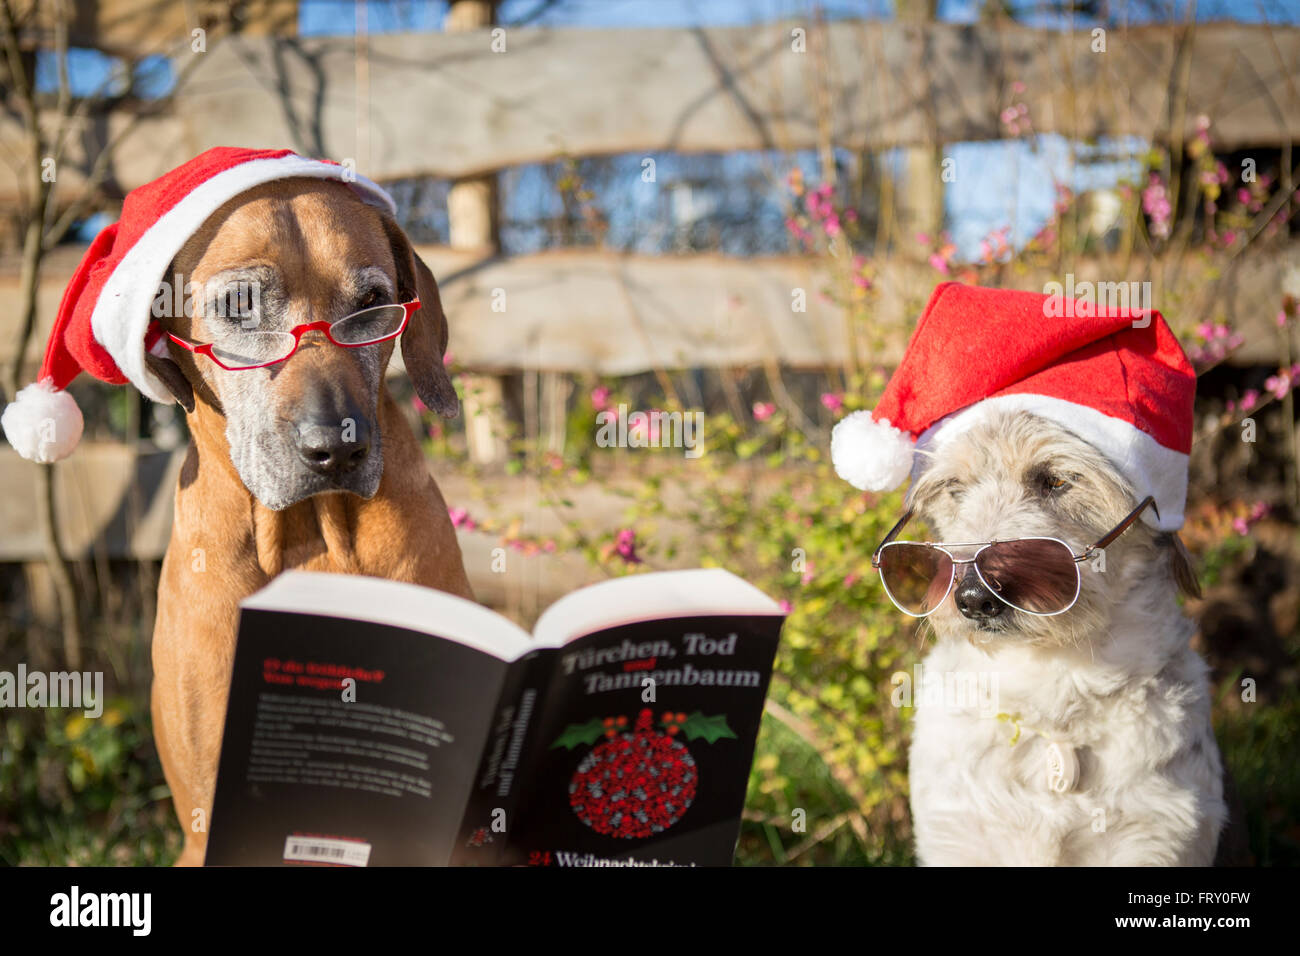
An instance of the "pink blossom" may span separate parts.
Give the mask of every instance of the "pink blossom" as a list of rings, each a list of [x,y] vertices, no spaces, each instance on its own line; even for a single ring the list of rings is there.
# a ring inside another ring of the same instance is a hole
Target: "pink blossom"
[[[595,411],[603,411],[607,409],[611,392],[610,388],[606,386],[600,386],[592,390],[590,395],[591,401]]]
[[[467,531],[472,531],[477,527],[476,523],[468,514],[466,510],[461,508],[449,507],[448,514],[454,528],[462,528]]]
[[[806,585],[814,580],[814,566],[812,562],[808,562],[801,577],[801,584]]]
[[[820,398],[821,402],[827,409],[833,413],[839,412],[843,406],[843,401],[841,396],[835,393],[823,393]]]
[[[753,416],[756,421],[760,422],[764,422],[771,418],[775,411],[775,407],[774,403],[755,402],[753,406]]]
[[[1158,238],[1167,238],[1171,233],[1170,222],[1172,209],[1164,183],[1156,172],[1152,172],[1149,177],[1148,185],[1142,192],[1142,205],[1144,212],[1151,218],[1151,234]]]
[[[1249,526],[1245,518],[1239,517],[1232,520],[1232,526],[1240,536],[1246,536],[1249,531]]]
[[[1241,407],[1242,411],[1248,411],[1254,408],[1260,398],[1260,394],[1257,390],[1251,389],[1242,394]]]
[[[792,612],[793,608],[790,601],[784,599],[779,602],[779,608],[783,614],[788,615]]]
[[[1272,394],[1276,399],[1283,399],[1290,390],[1292,384],[1290,370],[1283,370],[1277,375],[1268,377],[1265,382],[1265,390]]]
[[[642,563],[642,559],[636,554],[636,537],[634,529],[622,529],[617,533],[615,541],[615,550],[628,564],[637,564]]]
[[[847,588],[852,586],[858,580],[859,576],[855,573],[849,573],[843,580],[843,586]]]
[[[949,268],[947,260],[937,252],[928,257],[929,264],[935,269],[945,275],[949,274]]]

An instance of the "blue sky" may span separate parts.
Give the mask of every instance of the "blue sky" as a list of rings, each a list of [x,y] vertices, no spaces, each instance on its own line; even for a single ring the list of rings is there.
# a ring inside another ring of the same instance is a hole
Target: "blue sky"
[[[563,0],[531,23],[539,26],[564,27],[672,27],[745,25],[804,14],[817,5],[828,18],[891,18],[895,5],[889,0],[798,0]],[[367,7],[367,26],[372,32],[440,29],[447,5],[443,0],[372,0]],[[1300,21],[1300,4],[1294,0],[1196,0],[1196,20],[1205,21],[1228,19],[1250,22],[1293,23]],[[299,28],[304,34],[351,32],[355,18],[354,0],[303,0]],[[1111,0],[1118,20],[1136,23],[1158,18],[1154,11],[1174,10],[1180,19],[1186,16],[1190,0]],[[959,22],[976,21],[981,4],[973,0],[939,0],[939,18]],[[541,0],[504,0],[498,13],[501,21],[510,24],[540,8]],[[1009,5],[1028,23],[1059,25],[1059,17],[1034,12],[1042,5],[1034,0],[1010,0]],[[1075,24],[1087,25],[1081,17]]]
[[[1058,181],[1078,191],[1134,178],[1138,170],[1134,160],[1146,147],[1140,140],[1117,145],[1115,159],[1077,167],[1071,164],[1069,143],[1057,136],[1044,136],[1031,143],[1015,141],[949,144],[944,153],[957,161],[958,180],[948,187],[945,204],[949,227],[962,259],[975,254],[982,236],[1009,224],[1017,246],[1037,232],[1051,214]],[[503,0],[498,14],[502,23],[525,21],[529,26],[559,28],[739,26],[805,15],[816,5],[830,19],[850,17],[892,18],[893,3],[888,0],[721,0],[565,0],[544,9],[541,0]],[[441,30],[447,7],[445,0],[372,0],[364,5],[366,29],[372,33]],[[1300,0],[1199,0],[1194,7],[1199,21],[1230,19],[1251,22],[1300,23]],[[303,35],[350,34],[357,28],[357,4],[352,0],[302,0],[298,27]],[[118,87],[106,57],[93,51],[73,50],[69,59],[70,82],[78,96]],[[164,96],[173,82],[169,64],[163,57],[146,61],[137,74],[137,88],[146,96]],[[1135,23],[1151,19],[1153,9],[1168,10],[1169,0],[1111,0],[1117,19]],[[980,5],[974,0],[939,0],[940,19],[967,23],[977,18]],[[1059,18],[1034,15],[1039,3],[1010,0],[1012,7],[1024,10],[1023,20],[1050,27],[1065,25]],[[49,91],[58,84],[51,60],[38,58],[38,86]],[[1171,4],[1179,19],[1186,16],[1188,0]],[[1085,27],[1090,22],[1079,18],[1074,26]]]

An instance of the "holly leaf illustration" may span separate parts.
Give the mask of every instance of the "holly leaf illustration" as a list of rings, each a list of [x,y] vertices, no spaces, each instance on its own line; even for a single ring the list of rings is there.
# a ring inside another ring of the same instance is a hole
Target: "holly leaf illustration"
[[[560,747],[571,749],[581,744],[589,746],[603,734],[606,728],[602,720],[597,717],[584,724],[569,724],[564,731],[548,749],[554,749]]]
[[[683,731],[689,740],[703,738],[710,744],[721,738],[729,738],[736,739],[736,735],[727,725],[724,714],[712,716],[706,716],[697,711],[691,714],[682,726]]]

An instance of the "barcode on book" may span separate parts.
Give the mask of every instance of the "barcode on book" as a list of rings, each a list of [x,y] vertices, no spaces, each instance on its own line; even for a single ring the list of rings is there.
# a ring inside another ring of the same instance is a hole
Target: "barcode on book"
[[[283,858],[286,861],[327,863],[350,866],[367,866],[372,845],[363,842],[337,839],[299,836],[295,835],[286,839]]]

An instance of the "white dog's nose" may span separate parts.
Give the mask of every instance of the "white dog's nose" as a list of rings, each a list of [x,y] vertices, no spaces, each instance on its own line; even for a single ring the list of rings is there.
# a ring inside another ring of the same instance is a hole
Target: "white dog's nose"
[[[967,618],[979,622],[983,622],[1001,615],[1006,605],[993,594],[984,584],[972,566],[957,586],[954,598],[959,611]]]

